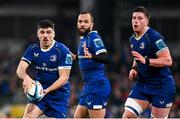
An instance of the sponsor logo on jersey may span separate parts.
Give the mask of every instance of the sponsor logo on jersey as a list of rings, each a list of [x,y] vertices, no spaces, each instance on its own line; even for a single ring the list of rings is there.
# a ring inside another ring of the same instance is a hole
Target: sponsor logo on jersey
[[[35,53],[34,51],[34,57],[39,57],[39,53]]]
[[[81,55],[80,56],[79,54],[78,59],[85,59],[85,57]]]
[[[87,104],[90,105],[91,105],[93,101],[88,102],[87,100]]]
[[[165,102],[164,100],[160,100],[159,102],[162,106]]]
[[[47,65],[47,64],[43,62],[42,66],[43,65],[45,68]]]
[[[58,71],[58,68],[54,68],[42,67],[36,66],[34,67],[38,70],[47,71]]]
[[[107,102],[103,102],[103,105],[106,106],[107,104]]]

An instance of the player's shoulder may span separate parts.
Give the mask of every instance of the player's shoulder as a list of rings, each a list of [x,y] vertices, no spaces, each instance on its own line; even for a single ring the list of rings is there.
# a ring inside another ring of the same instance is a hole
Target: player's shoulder
[[[129,39],[130,40],[134,38],[134,34],[130,36]]]
[[[94,30],[90,32],[89,35],[90,37],[95,39],[96,38],[100,38],[100,37],[99,33],[95,30]]]
[[[101,37],[98,33],[97,31],[91,31],[89,34],[90,38],[90,42],[94,42],[95,44],[99,43],[97,44],[101,43],[102,45],[103,42]]]
[[[32,43],[34,44],[30,44],[27,48],[29,50],[31,50],[39,48],[39,44],[37,43]]]
[[[129,42],[130,42],[134,41],[132,40],[135,39],[135,37],[133,33],[129,38]]]
[[[56,40],[54,47],[54,49],[58,51],[59,52],[61,52],[69,50],[66,45],[60,42],[57,42]]]
[[[151,28],[149,28],[146,34],[146,36],[152,39],[164,39],[162,35],[157,31]]]
[[[67,48],[66,45],[60,42],[57,42],[56,40],[54,47],[57,48],[61,48],[59,49],[63,48]]]

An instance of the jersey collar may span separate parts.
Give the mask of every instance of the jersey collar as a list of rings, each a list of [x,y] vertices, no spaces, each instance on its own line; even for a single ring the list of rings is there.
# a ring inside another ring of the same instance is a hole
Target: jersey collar
[[[54,39],[53,42],[51,46],[47,49],[42,49],[41,47],[41,51],[46,52],[50,50],[54,45],[56,41]]]
[[[137,40],[140,40],[149,29],[149,27],[147,27],[147,28],[143,34],[139,37],[135,37],[137,36],[134,34],[134,38]]]
[[[94,32],[95,33],[97,33],[97,31],[95,30],[91,31],[88,33],[88,35]],[[84,36],[80,36],[80,40],[84,38]],[[86,36],[85,35],[85,37],[86,37]]]
[[[95,30],[92,31],[91,30],[89,34],[94,32],[97,33],[97,31]]]

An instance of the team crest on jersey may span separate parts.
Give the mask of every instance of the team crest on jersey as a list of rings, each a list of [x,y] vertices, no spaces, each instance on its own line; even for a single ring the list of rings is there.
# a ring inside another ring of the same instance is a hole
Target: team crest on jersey
[[[140,48],[143,49],[145,48],[145,43],[143,41],[140,45]]]
[[[50,61],[55,62],[57,60],[57,56],[55,55],[51,55],[50,57]]]
[[[67,53],[65,63],[68,64],[72,64],[72,60],[73,62],[72,57],[69,53],[68,55]]]
[[[95,45],[97,48],[100,47],[104,46],[102,40],[98,38],[96,39],[93,40],[93,41]]]
[[[34,57],[39,57],[39,53],[35,53],[34,51]]]

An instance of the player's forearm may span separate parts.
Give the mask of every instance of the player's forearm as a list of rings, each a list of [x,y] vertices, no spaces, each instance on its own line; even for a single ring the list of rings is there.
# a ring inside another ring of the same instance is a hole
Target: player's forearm
[[[16,72],[19,78],[23,80],[29,78],[30,78],[28,74],[24,71],[17,70]]]
[[[22,62],[18,67],[16,71],[17,76],[21,79],[23,80],[27,78],[30,78],[28,74],[26,73],[26,69],[22,64]]]
[[[135,60],[133,60],[133,64],[132,67],[137,67],[137,64]]]
[[[153,59],[149,59],[149,66],[158,67],[168,67],[172,66],[172,59],[169,57],[170,58],[166,57],[159,57],[161,58]]]
[[[54,82],[51,86],[47,88],[48,92],[54,91],[58,89],[68,82],[68,76],[61,76],[59,79]]]

